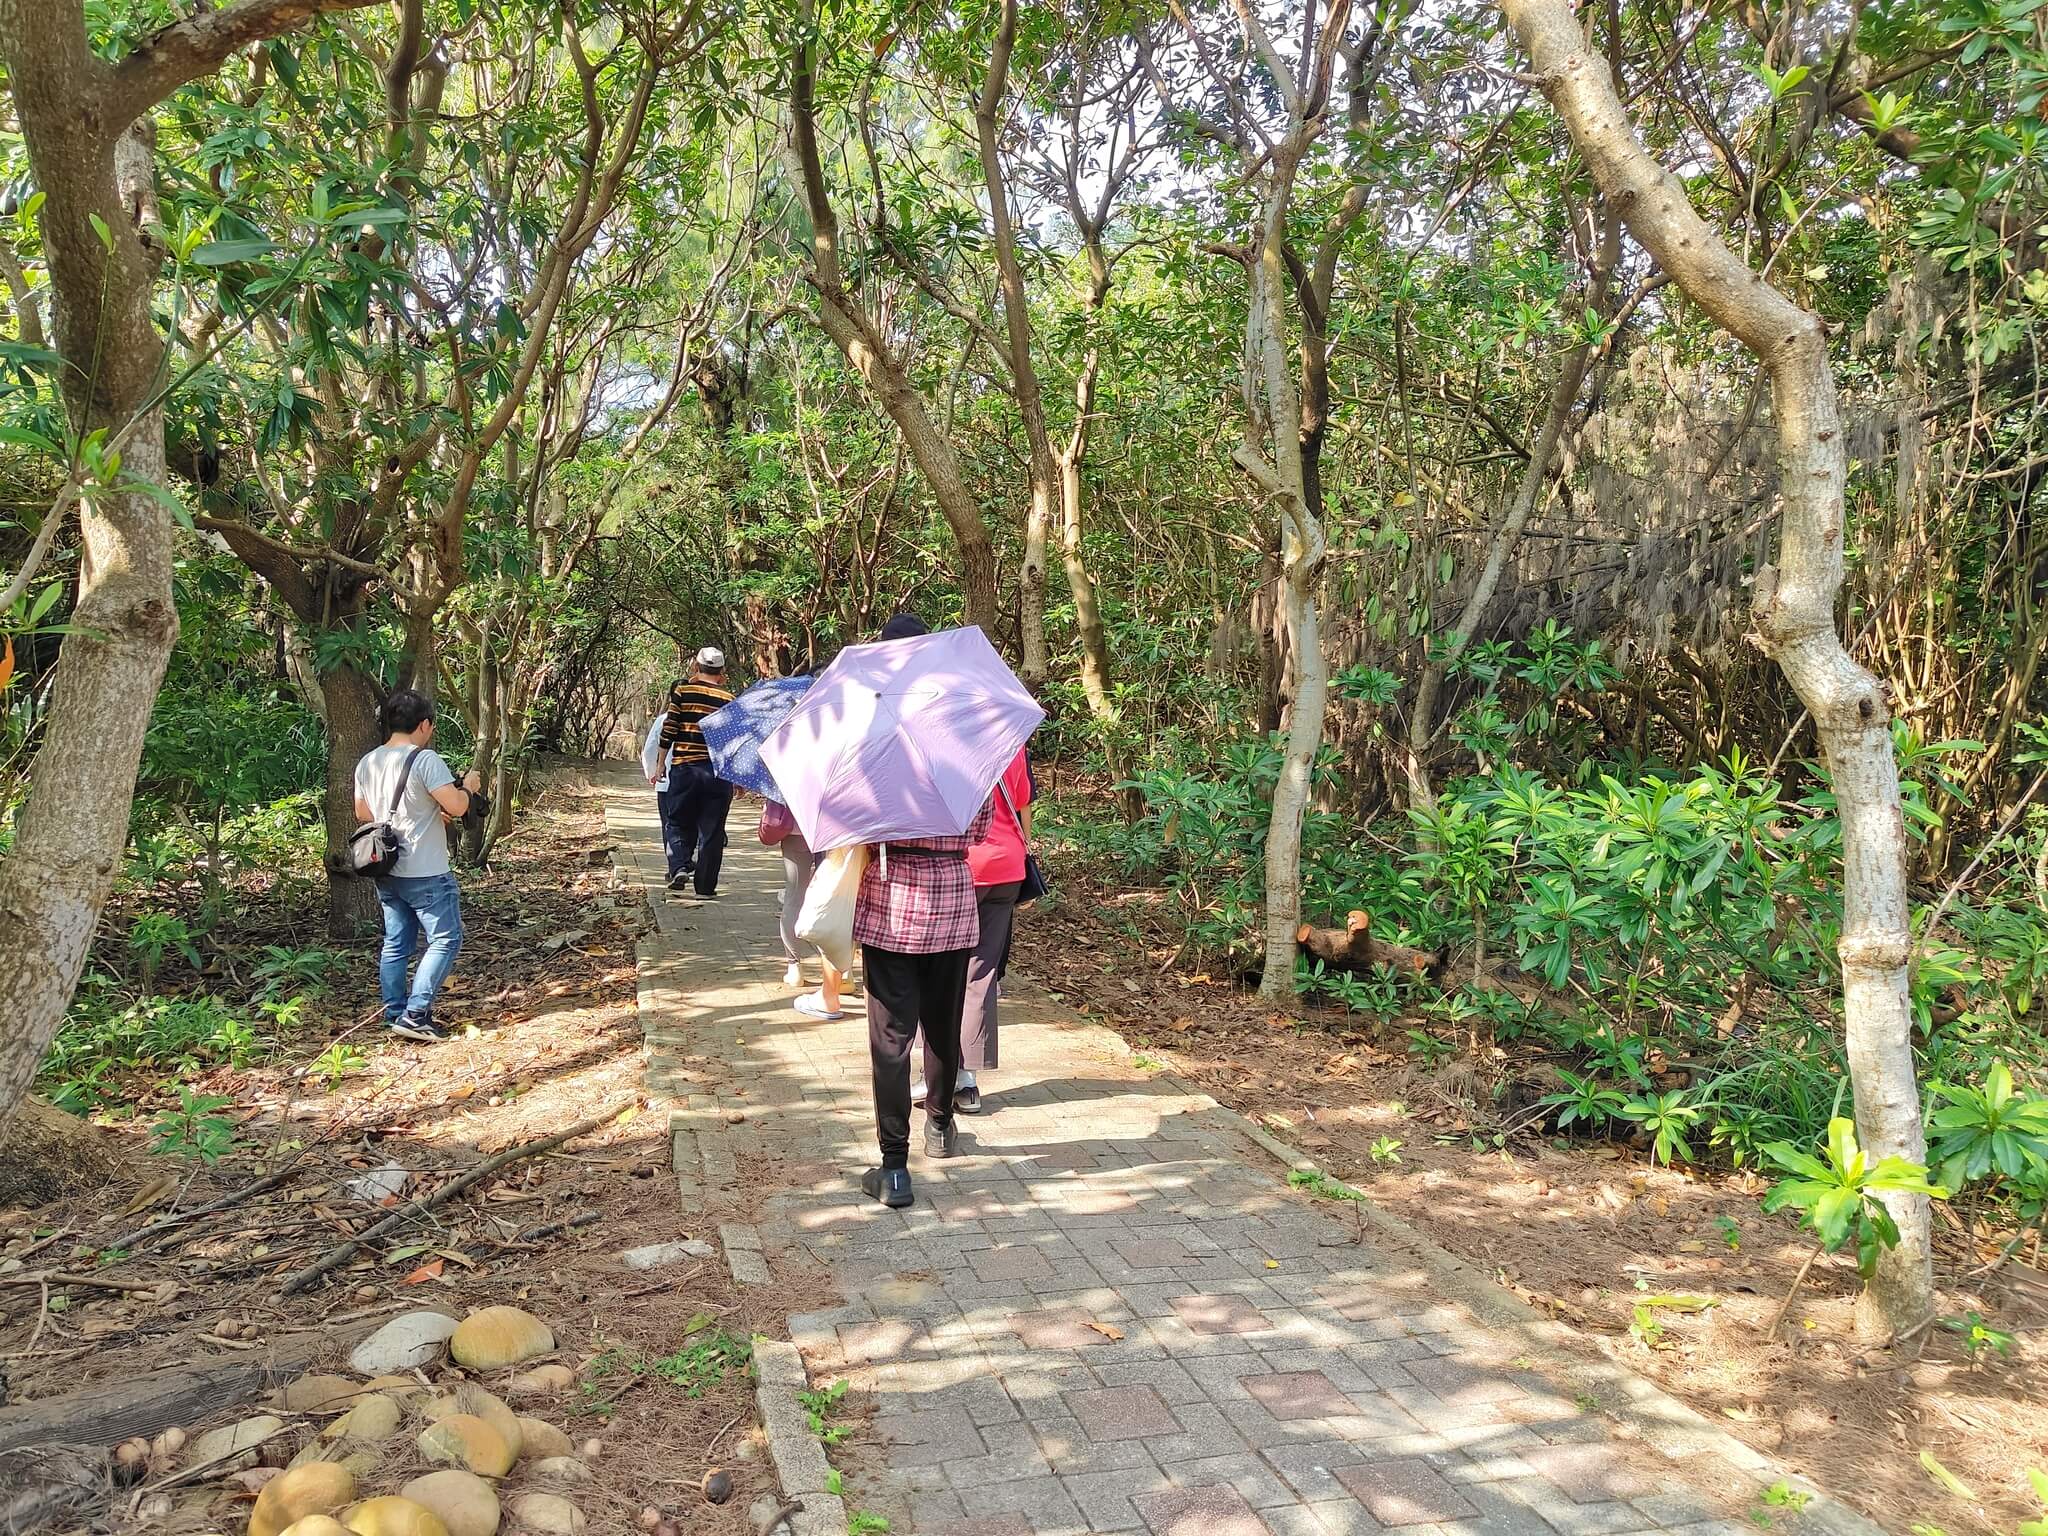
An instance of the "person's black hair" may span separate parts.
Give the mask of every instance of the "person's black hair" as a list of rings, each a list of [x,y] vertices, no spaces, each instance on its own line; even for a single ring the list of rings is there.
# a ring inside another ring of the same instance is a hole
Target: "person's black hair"
[[[928,626],[915,613],[905,610],[897,613],[883,626],[878,636],[878,640],[887,641],[924,635],[930,632]]]
[[[435,710],[432,701],[417,690],[408,688],[396,690],[388,696],[378,710],[379,723],[386,735],[409,734],[434,717]]]

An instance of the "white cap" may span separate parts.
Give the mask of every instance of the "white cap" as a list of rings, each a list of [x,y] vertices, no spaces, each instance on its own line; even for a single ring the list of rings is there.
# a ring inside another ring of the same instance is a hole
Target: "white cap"
[[[726,659],[721,649],[707,645],[698,651],[695,658],[696,665],[707,671],[724,671],[726,664]]]

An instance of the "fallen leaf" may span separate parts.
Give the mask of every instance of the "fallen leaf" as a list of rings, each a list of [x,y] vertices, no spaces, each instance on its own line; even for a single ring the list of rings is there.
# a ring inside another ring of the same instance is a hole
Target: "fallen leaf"
[[[1931,1451],[1923,1449],[1919,1454],[1919,1462],[1928,1473],[1950,1493],[1961,1499],[1974,1502],[1977,1496],[1970,1486],[1959,1479],[1937,1460]]]
[[[441,1278],[445,1268],[445,1260],[439,1256],[431,1261],[418,1267],[405,1276],[405,1284],[419,1284],[431,1279]]]
[[[179,1181],[174,1175],[162,1174],[147,1183],[122,1210],[121,1214],[125,1216],[132,1215],[146,1208],[159,1203],[177,1189]]]
[[[1090,1329],[1097,1332],[1110,1341],[1122,1341],[1125,1337],[1123,1331],[1113,1325],[1098,1321],[1090,1321],[1085,1325]]]
[[[1276,1270],[1280,1268],[1279,1261],[1270,1258],[1265,1261],[1265,1267],[1270,1270]]]
[[[477,1085],[472,1082],[460,1084],[449,1090],[447,1096],[450,1100],[459,1101],[466,1100],[477,1091]]]

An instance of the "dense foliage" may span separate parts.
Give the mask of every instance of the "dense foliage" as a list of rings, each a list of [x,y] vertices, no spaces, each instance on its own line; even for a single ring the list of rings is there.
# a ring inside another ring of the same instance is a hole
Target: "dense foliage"
[[[109,1078],[243,1053],[320,979],[324,948],[281,948],[268,975],[224,977],[211,939],[238,900],[303,906],[351,818],[345,786],[378,696],[402,682],[439,691],[450,753],[493,778],[502,810],[467,856],[503,837],[535,751],[623,752],[685,647],[720,642],[751,676],[812,667],[904,605],[950,623],[993,592],[997,637],[1053,708],[1043,749],[1091,788],[1060,808],[1066,845],[1173,889],[1189,953],[1255,971],[1270,809],[1301,666],[1280,616],[1282,527],[1241,446],[1270,431],[1241,356],[1254,286],[1258,115],[1286,105],[1226,7],[486,6],[410,3],[334,16],[232,54],[154,111],[156,274],[180,636],[145,738],[119,894],[43,1083],[70,1108],[118,1101]],[[1424,1058],[1487,1041],[1531,1041],[1555,1067],[1539,1120],[1578,1134],[1641,1129],[1657,1159],[1755,1162],[1774,1146],[1821,1148],[1844,1105],[1838,1006],[1842,874],[1831,784],[1798,699],[1745,637],[1748,594],[1774,556],[1773,411],[1753,366],[1622,233],[1485,9],[1380,0],[1349,20],[1330,128],[1309,144],[1286,214],[1288,336],[1302,357],[1304,491],[1329,543],[1312,585],[1334,687],[1300,854],[1307,916],[1369,911],[1378,930],[1448,956],[1438,981],[1301,967],[1302,992],[1402,1027]],[[1644,4],[1586,13],[1648,144],[1742,255],[1826,320],[1850,443],[1848,643],[1890,687],[1919,901],[1911,995],[1939,1175],[2031,1224],[2048,1198],[2042,1027],[2048,1000],[2048,741],[2040,416],[2048,58],[2031,5],[1891,0],[1847,11]],[[0,849],[29,786],[86,552],[70,519],[77,488],[116,483],[110,443],[65,409],[40,188],[20,126],[0,109],[0,573],[22,572],[0,630]],[[93,46],[116,58],[173,17],[159,6],[89,7]],[[326,921],[339,942],[361,927],[362,891],[334,881]],[[792,113],[824,146],[813,168],[792,147]],[[1262,11],[1283,41],[1302,30],[1296,9]]]

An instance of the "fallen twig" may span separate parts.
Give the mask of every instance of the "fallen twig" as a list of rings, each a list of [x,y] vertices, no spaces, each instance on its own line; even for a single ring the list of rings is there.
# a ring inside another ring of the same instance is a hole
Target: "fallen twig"
[[[297,1294],[351,1258],[364,1244],[443,1205],[508,1164],[546,1152],[610,1123],[632,1105],[630,1100],[552,1136],[499,1152],[457,1179],[444,1184],[426,1198],[410,1204],[326,1252],[317,1261],[287,1277],[280,1289],[281,1295]]]
[[[601,1220],[601,1213],[594,1210],[585,1210],[565,1219],[538,1225],[515,1232],[511,1243],[532,1243],[544,1238],[556,1236],[568,1230],[593,1225]]]
[[[120,1280],[61,1272],[40,1272],[42,1273],[0,1275],[0,1285],[74,1286],[124,1292],[155,1293],[167,1282],[156,1281],[146,1282]]]
[[[768,1536],[778,1525],[788,1521],[793,1532],[795,1527],[791,1518],[794,1514],[804,1512],[806,1507],[801,1500],[791,1500],[781,1505],[760,1528],[757,1536]]]
[[[1788,1310],[1812,1266],[1824,1250],[1817,1245],[1802,1265],[1784,1299],[1780,1304],[1766,1332],[1768,1337],[1775,1339]]]
[[[290,1180],[296,1174],[298,1162],[306,1155],[302,1152],[283,1168],[228,1195],[188,1211],[162,1218],[143,1227],[117,1237],[102,1246],[102,1250],[117,1249],[133,1254],[137,1247],[152,1237],[187,1224],[201,1217],[229,1209]]]

